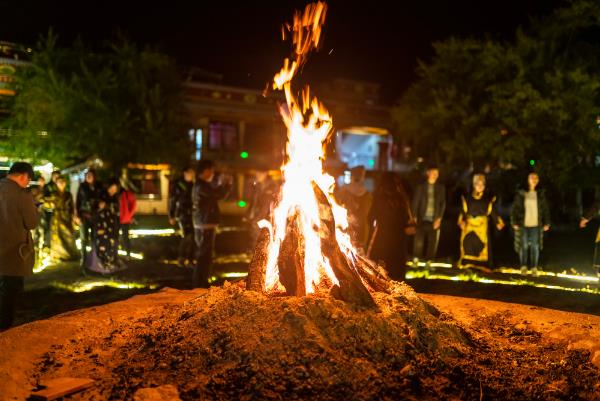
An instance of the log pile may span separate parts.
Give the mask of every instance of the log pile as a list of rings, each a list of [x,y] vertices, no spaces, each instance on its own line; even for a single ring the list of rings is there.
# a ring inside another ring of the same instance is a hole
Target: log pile
[[[319,206],[319,216],[320,224],[319,233],[323,255],[329,262],[340,285],[327,285],[332,296],[338,299],[364,307],[376,307],[370,291],[390,293],[390,282],[384,269],[365,257],[357,254],[354,261],[350,259],[342,250],[336,238],[335,221],[332,206],[321,189],[313,181],[313,190]],[[285,289],[286,295],[293,296],[306,296],[306,287],[304,265],[305,248],[300,223],[300,215],[296,213],[288,217],[286,228],[286,234],[281,244],[278,260],[279,280]],[[259,292],[266,293],[265,279],[270,241],[269,229],[263,228],[258,239],[249,268],[249,273],[246,280],[246,289]]]

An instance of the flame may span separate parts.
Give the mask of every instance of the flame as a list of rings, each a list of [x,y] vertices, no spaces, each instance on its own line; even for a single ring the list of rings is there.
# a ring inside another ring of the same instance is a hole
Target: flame
[[[329,262],[321,250],[319,208],[312,185],[313,181],[323,192],[331,203],[336,224],[336,238],[342,250],[351,264],[355,257],[355,251],[347,233],[348,223],[346,210],[335,202],[333,195],[335,179],[324,172],[323,161],[325,157],[325,142],[332,130],[332,119],[326,108],[312,95],[308,86],[303,89],[297,97],[292,88],[292,81],[305,62],[310,51],[318,49],[327,9],[327,5],[322,2],[308,4],[303,13],[295,12],[292,25],[287,24],[282,27],[283,39],[290,38],[293,44],[293,57],[285,59],[282,69],[274,77],[272,89],[284,91],[286,103],[280,106],[280,113],[287,129],[287,144],[286,148],[287,160],[281,168],[283,179],[279,200],[271,216],[272,222],[263,221],[258,225],[269,229],[271,241],[269,248],[266,276],[266,290],[271,291],[284,289],[279,280],[278,257],[282,241],[285,237],[288,217],[297,215],[300,230],[305,244],[304,261],[306,293],[313,293],[324,279],[333,284],[339,284]]]

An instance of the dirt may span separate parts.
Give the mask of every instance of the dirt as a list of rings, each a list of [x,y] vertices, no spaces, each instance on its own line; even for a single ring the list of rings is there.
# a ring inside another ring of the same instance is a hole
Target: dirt
[[[64,376],[93,378],[97,382],[93,389],[71,396],[70,400],[129,400],[141,389],[169,385],[176,386],[182,400],[263,400],[416,399],[591,400],[600,400],[600,317],[499,302],[434,295],[418,296],[408,285],[396,284],[392,294],[376,294],[377,310],[358,308],[324,295],[297,298],[268,296],[243,290],[240,285],[226,283],[223,287],[188,291],[167,289],[155,294],[136,296],[129,300],[67,313],[50,319],[27,324],[0,334],[0,400],[23,400],[42,380]]]

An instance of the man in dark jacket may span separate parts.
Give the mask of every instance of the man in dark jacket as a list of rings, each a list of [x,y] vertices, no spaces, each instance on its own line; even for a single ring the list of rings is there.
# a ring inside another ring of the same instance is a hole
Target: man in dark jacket
[[[81,264],[82,272],[85,273],[85,267],[87,255],[87,248],[91,245],[94,235],[93,228],[93,217],[98,208],[98,206],[102,192],[101,185],[97,182],[95,170],[89,169],[85,175],[85,181],[79,186],[76,199],[76,215],[80,225],[81,251],[82,259]]]
[[[437,183],[439,176],[439,170],[437,166],[431,165],[427,169],[427,181],[417,187],[413,197],[413,203],[412,205],[417,225],[416,234],[414,240],[414,255],[415,261],[422,260],[424,256],[428,263],[436,258],[441,222],[445,211],[446,203],[445,189],[443,185]],[[423,256],[424,241],[427,240],[427,252]]]
[[[195,171],[193,167],[189,166],[183,170],[181,179],[175,182],[171,190],[168,205],[168,211],[169,221],[171,225],[178,224],[181,232],[182,237],[179,247],[178,262],[180,266],[184,266],[193,262],[194,258],[194,227],[192,217],[192,191],[194,183]]]
[[[218,205],[218,200],[223,199],[229,192],[231,185],[230,179],[226,180],[219,185],[213,185],[213,179],[215,174],[214,165],[211,161],[207,160],[199,161],[198,168],[198,178],[193,188],[192,195],[192,199],[193,211],[192,215],[196,248],[196,263],[194,267],[193,282],[194,287],[204,286],[207,287],[212,273],[212,261],[217,227],[220,222],[220,211]]]
[[[33,240],[31,236],[31,230],[35,229],[38,223],[39,215],[32,195],[26,189],[34,175],[32,167],[29,163],[17,162],[12,165],[6,178],[0,180],[0,317],[0,331],[10,328],[13,322],[17,296],[22,291],[25,277],[32,275],[35,255]]]

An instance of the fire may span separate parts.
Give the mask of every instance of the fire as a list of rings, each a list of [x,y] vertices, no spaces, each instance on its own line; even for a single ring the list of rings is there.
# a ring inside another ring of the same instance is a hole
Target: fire
[[[325,142],[333,129],[332,119],[325,107],[311,93],[307,86],[297,95],[292,88],[292,81],[305,62],[310,51],[318,49],[327,9],[327,5],[323,1],[307,5],[303,13],[297,12],[294,16],[292,25],[283,25],[283,39],[290,37],[293,44],[293,53],[291,58],[285,59],[282,69],[274,76],[273,89],[284,91],[286,102],[280,106],[280,113],[287,128],[287,160],[282,167],[283,183],[280,194],[280,198],[271,216],[272,222],[261,221],[261,227],[268,228],[270,233],[265,285],[268,291],[284,289],[279,280],[278,258],[282,243],[285,238],[290,218],[295,216],[303,242],[304,265],[306,293],[312,293],[323,283],[334,285],[339,283],[329,262],[322,252],[320,234],[322,229],[319,217],[319,204],[313,189],[313,182],[322,190],[331,205],[336,223],[336,238],[342,251],[352,267],[356,253],[346,232],[348,226],[347,211],[335,202],[333,195],[335,179],[324,172]]]

